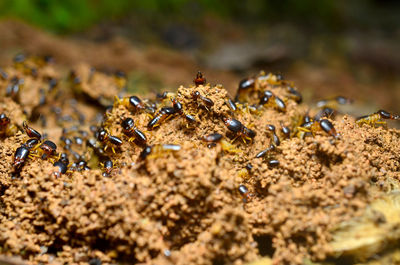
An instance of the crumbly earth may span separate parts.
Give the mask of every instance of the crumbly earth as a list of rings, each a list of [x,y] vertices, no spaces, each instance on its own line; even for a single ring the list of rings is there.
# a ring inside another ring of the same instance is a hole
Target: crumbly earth
[[[274,264],[301,264],[305,259],[322,260],[331,255],[332,230],[341,223],[362,214],[367,204],[391,189],[390,183],[400,181],[400,131],[381,127],[357,126],[353,117],[340,115],[332,122],[340,136],[336,139],[321,130],[303,139],[294,136],[286,140],[280,130],[282,124],[294,129],[299,125],[297,120],[308,112],[310,107],[294,102],[284,85],[271,85],[265,78],[257,82],[257,90],[270,90],[286,102],[286,112],[280,112],[271,107],[261,107],[254,111],[244,105],[238,111],[232,111],[227,107],[228,93],[222,86],[203,85],[178,88],[174,97],[183,104],[183,112],[195,116],[197,123],[191,124],[181,114],[175,114],[152,131],[146,128],[152,117],[145,111],[133,110],[129,105],[117,104],[105,113],[94,101],[104,95],[89,83],[85,83],[85,88],[77,92],[72,83],[60,81],[56,93],[48,91],[46,102],[41,104],[39,117],[32,114],[34,101],[15,101],[6,97],[0,98],[0,112],[9,116],[13,124],[20,127],[24,119],[58,145],[58,151],[68,153],[71,162],[87,161],[91,170],[70,171],[58,177],[53,174],[57,170],[50,161],[35,157],[28,158],[20,172],[13,171],[13,156],[16,148],[30,138],[22,132],[0,139],[0,252],[6,255],[16,255],[33,264],[44,263],[86,263],[195,264],[245,264],[265,256],[271,256]],[[100,156],[85,144],[75,143],[71,152],[60,139],[60,135],[75,136],[76,131],[62,133],[62,129],[75,127],[88,133],[82,137],[85,141],[93,138],[89,125],[99,125],[101,119],[111,135],[119,136],[124,143],[113,153],[110,147]],[[121,121],[128,117],[133,118],[137,128],[147,135],[147,145],[153,145],[153,152],[145,160],[138,157],[144,147],[122,135]],[[253,141],[246,141],[230,132],[224,124],[223,117],[233,117],[257,133]],[[264,158],[255,158],[257,153],[267,148],[273,142],[266,128],[267,124],[274,124],[282,143]],[[211,133],[221,133],[224,141],[233,142],[233,146],[227,147],[223,142],[208,146],[201,138]],[[99,162],[106,156],[113,160],[115,167],[109,176],[105,175]],[[204,107],[203,102],[194,100],[191,93],[196,90],[214,102],[213,107]],[[178,151],[162,150],[162,144],[175,144],[182,148]],[[96,77],[96,85],[104,78],[107,85],[112,81],[111,77],[103,74]],[[250,190],[244,198],[237,189],[242,183]],[[268,159],[278,159],[279,166],[269,166]],[[32,86],[30,93],[36,96],[41,86]],[[168,99],[156,104],[158,108],[171,104]],[[87,73],[89,66],[80,66],[79,70]],[[86,101],[82,94],[88,93],[92,100]],[[2,90],[9,80],[0,80]],[[254,167],[249,171],[244,169],[249,162]]]

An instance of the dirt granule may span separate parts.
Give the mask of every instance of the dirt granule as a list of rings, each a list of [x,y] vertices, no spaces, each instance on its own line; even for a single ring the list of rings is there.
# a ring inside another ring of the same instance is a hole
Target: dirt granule
[[[38,66],[38,76],[29,87],[27,82],[20,92],[20,100],[4,97],[0,98],[0,113],[5,113],[14,125],[22,128],[22,121],[28,118],[31,126],[43,133],[58,145],[58,152],[66,152],[72,164],[85,160],[90,167],[85,170],[70,170],[58,177],[53,174],[58,169],[48,160],[29,156],[19,173],[13,170],[13,156],[17,148],[30,138],[22,132],[0,139],[0,250],[2,254],[19,256],[31,263],[113,263],[118,262],[156,264],[244,264],[265,256],[272,256],[274,264],[301,264],[304,259],[321,260],[332,254],[329,243],[332,239],[331,231],[339,224],[361,214],[368,203],[391,189],[390,181],[399,182],[400,131],[381,127],[357,126],[353,117],[339,114],[332,122],[340,136],[336,139],[323,131],[317,131],[315,136],[285,138],[280,129],[283,124],[294,130],[299,126],[298,120],[306,115],[310,107],[294,102],[285,84],[272,85],[265,79],[257,80],[257,91],[270,90],[276,96],[285,100],[286,111],[279,111],[272,107],[260,107],[255,110],[250,105],[242,104],[236,112],[229,109],[226,103],[229,98],[227,91],[220,85],[180,86],[174,96],[183,106],[183,112],[195,116],[195,124],[186,121],[184,114],[174,114],[151,131],[147,125],[151,118],[147,111],[134,110],[128,105],[116,105],[106,111],[93,101],[104,97],[109,99],[118,82],[107,75],[99,74],[94,84],[80,79],[85,86],[80,92],[68,78],[62,79],[54,66],[47,65],[45,69]],[[87,143],[95,139],[89,125],[100,126],[101,119],[111,135],[120,137],[123,141],[114,154],[110,148],[99,153]],[[145,160],[139,157],[145,146],[130,141],[122,132],[121,122],[126,118],[132,118],[137,128],[146,134],[148,146],[153,146],[152,152]],[[233,117],[257,133],[252,142],[238,138],[224,126],[223,118]],[[267,130],[267,124],[273,124],[282,143],[262,159],[255,157],[272,143],[271,135]],[[35,99],[42,87],[48,87],[48,78],[40,78],[47,68],[54,70],[52,76],[59,81],[55,91],[44,89],[45,102]],[[30,73],[19,72],[13,67],[3,69],[9,76],[0,82],[2,92],[14,74],[29,81]],[[223,141],[215,144],[205,143],[201,138],[212,133],[223,134]],[[115,167],[109,175],[105,175],[100,164],[107,156],[114,162]],[[194,90],[214,102],[211,107],[193,97]],[[89,66],[81,66],[76,69],[76,76],[86,76]],[[179,151],[162,150],[162,144],[180,145]],[[63,141],[61,136],[76,137],[72,148]],[[239,185],[245,185],[249,191],[244,198],[238,191]],[[172,103],[167,99],[155,105],[157,110]],[[97,89],[98,84],[107,84],[111,89]],[[268,164],[271,159],[279,160],[278,166]],[[83,140],[83,145],[77,139],[78,130]],[[77,128],[68,133],[62,128]],[[23,100],[26,92],[32,100]],[[244,168],[249,164],[253,165],[250,171]],[[81,97],[82,93],[88,94],[90,98]]]

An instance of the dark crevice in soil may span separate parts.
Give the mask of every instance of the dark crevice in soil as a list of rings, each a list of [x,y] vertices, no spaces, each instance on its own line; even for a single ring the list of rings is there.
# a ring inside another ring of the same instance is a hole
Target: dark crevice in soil
[[[254,239],[257,243],[258,248],[260,256],[267,256],[272,257],[275,251],[275,250],[272,245],[272,236],[268,235],[253,235]]]

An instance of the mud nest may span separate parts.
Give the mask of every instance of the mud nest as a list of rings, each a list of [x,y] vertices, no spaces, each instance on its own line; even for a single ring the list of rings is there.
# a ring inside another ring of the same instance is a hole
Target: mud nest
[[[337,254],[332,243],[335,229],[346,221],[361,216],[369,203],[392,189],[399,179],[400,131],[379,124],[386,118],[397,120],[397,116],[379,112],[357,121],[339,111],[337,107],[349,101],[342,97],[322,101],[316,109],[301,103],[301,94],[290,82],[277,75],[262,73],[241,82],[235,100],[231,100],[223,85],[210,85],[199,72],[193,83],[148,99],[125,94],[126,78],[123,72],[103,72],[85,65],[78,65],[67,74],[48,57],[26,57],[18,55],[11,66],[0,70],[0,113],[7,117],[1,122],[0,168],[0,253],[9,256],[18,256],[30,263],[79,263],[214,264],[245,264],[265,256],[271,257],[275,264],[300,264],[307,260],[318,261]],[[46,140],[56,144],[56,149]],[[18,147],[26,149],[25,155]]]

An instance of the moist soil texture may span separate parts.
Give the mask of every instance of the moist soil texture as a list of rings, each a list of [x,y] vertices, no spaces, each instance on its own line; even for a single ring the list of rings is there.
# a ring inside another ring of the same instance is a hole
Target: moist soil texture
[[[17,255],[19,261],[34,264],[45,263],[66,264],[245,264],[269,256],[274,264],[301,264],[306,260],[317,262],[336,255],[331,244],[334,230],[342,223],[362,215],[370,203],[393,189],[399,179],[400,131],[378,123],[358,125],[355,118],[341,113],[339,108],[325,118],[313,119],[319,110],[301,103],[300,94],[290,82],[281,79],[279,75],[261,73],[243,82],[234,106],[228,102],[233,98],[216,79],[209,83],[198,78],[196,84],[190,80],[181,80],[184,85],[162,96],[140,95],[135,106],[130,94],[124,94],[126,79],[122,73],[104,73],[80,63],[68,73],[49,58],[18,56],[13,65],[2,68],[0,78],[0,112],[9,118],[9,122],[2,122],[0,144],[0,251],[5,257]],[[32,128],[41,133],[34,146],[28,146],[27,140],[33,139]],[[26,148],[30,153],[21,160],[18,156],[18,147]],[[56,143],[58,149],[49,151],[45,140]],[[126,130],[128,117],[135,123]],[[291,130],[284,134],[283,128]]]

